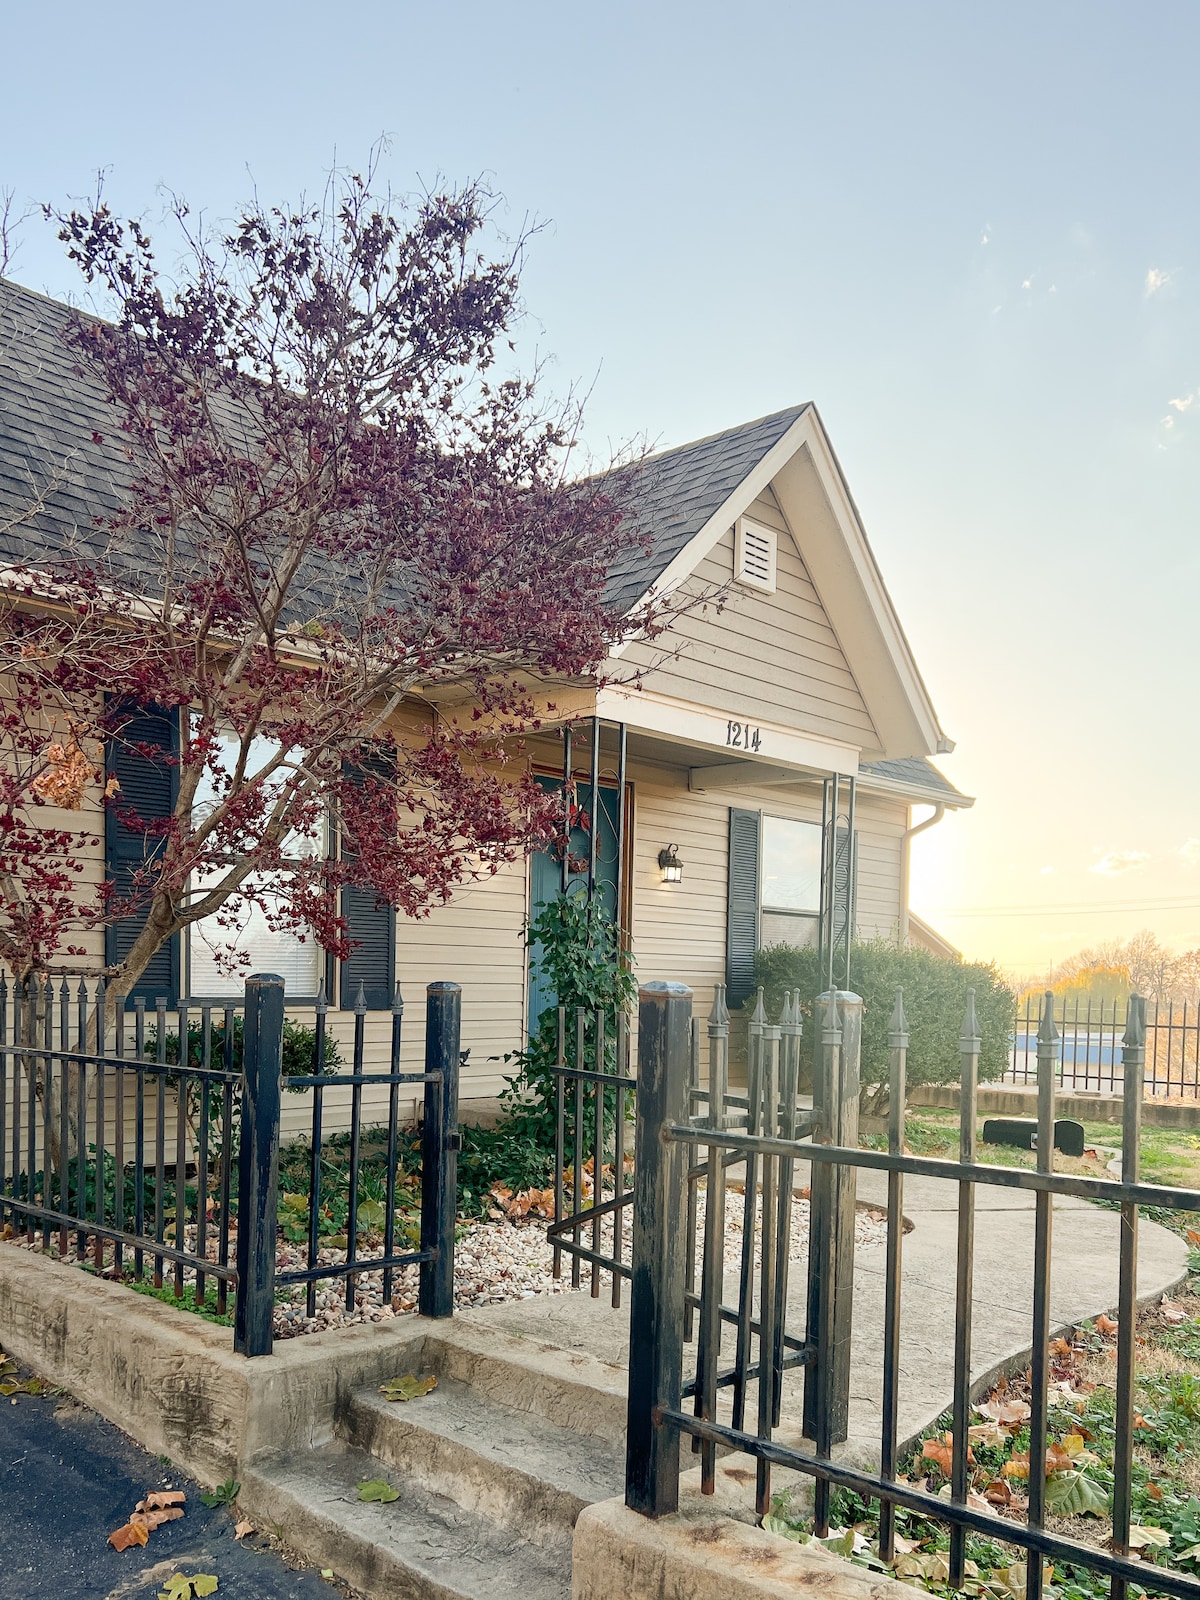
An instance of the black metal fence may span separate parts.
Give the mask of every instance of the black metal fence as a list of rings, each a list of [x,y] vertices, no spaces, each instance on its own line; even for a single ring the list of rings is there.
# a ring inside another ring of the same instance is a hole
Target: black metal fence
[[[589,1265],[591,1297],[599,1298],[602,1272],[611,1274],[612,1306],[620,1307],[623,1282],[630,1276],[629,1239],[632,1223],[626,1219],[633,1202],[625,1135],[637,1085],[630,1071],[631,1044],[629,1019],[623,1012],[609,1020],[603,1012],[559,1007],[556,1065],[556,1131],[554,1181],[554,1220],[546,1231],[553,1246],[553,1276],[561,1277],[563,1253],[571,1258],[571,1286],[580,1287],[583,1264]]]
[[[393,1006],[387,1071],[368,1070],[363,996],[355,1008],[351,1070],[341,1071],[321,999],[312,1010],[311,1072],[283,1075],[286,1015],[283,980],[265,974],[248,980],[243,1003],[106,1007],[103,984],[37,982],[13,989],[0,977],[0,1231],[90,1263],[97,1272],[189,1295],[195,1307],[225,1314],[234,1300],[235,1347],[251,1357],[271,1351],[276,1289],[302,1283],[311,1316],[318,1281],[342,1280],[350,1307],[364,1274],[381,1273],[386,1301],[398,1267],[420,1264],[419,1310],[430,1316],[452,1314],[461,993],[457,984],[432,983],[427,991],[425,1071],[400,1071],[403,1005],[398,992]],[[277,1268],[281,1221],[278,1187],[282,1102],[282,1084],[312,1093],[309,1135],[302,1152],[308,1179],[303,1267]],[[397,1182],[401,1167],[401,1089],[423,1089],[418,1246],[397,1238]],[[387,1089],[387,1115],[374,1137],[382,1140],[384,1191],[370,1229],[359,1227],[365,1089]],[[320,1225],[334,1183],[346,1210],[344,1249],[330,1248]],[[331,1163],[328,1124],[345,1123],[336,1167]],[[362,1232],[381,1236],[379,1253],[360,1254]],[[331,1095],[345,1114],[330,1118]]]
[[[813,1142],[801,1144],[788,1071],[771,1066],[784,1034],[764,1025],[759,1066],[745,1130],[722,1125],[718,1115],[690,1115],[691,995],[681,984],[643,988],[640,1007],[626,1500],[632,1508],[654,1517],[677,1509],[681,1438],[692,1437],[701,1455],[702,1489],[712,1493],[717,1449],[741,1451],[757,1461],[757,1510],[769,1509],[771,1466],[789,1467],[814,1479],[816,1532],[828,1534],[831,1488],[842,1486],[880,1504],[880,1558],[895,1554],[895,1508],[918,1512],[950,1529],[949,1587],[963,1587],[968,1531],[1109,1577],[1114,1600],[1123,1600],[1130,1585],[1184,1598],[1200,1596],[1200,1582],[1177,1571],[1150,1566],[1130,1557],[1138,1213],[1143,1204],[1198,1211],[1200,1193],[1140,1183],[1138,1155],[1145,1050],[1144,1005],[1131,999],[1121,1063],[1125,1088],[1122,1179],[1117,1182],[1054,1172],[1054,1097],[1060,1039],[1049,995],[1040,1022],[1037,1170],[979,1164],[976,1149],[976,1091],[980,1040],[972,1002],[963,1021],[961,1155],[957,1162],[902,1153],[907,1030],[900,995],[890,1025],[890,1133],[887,1153],[857,1149],[855,1130],[862,1000],[834,991],[818,998]],[[980,1185],[1032,1191],[1035,1207],[1029,1460],[1047,1460],[1052,1206],[1055,1194],[1105,1201],[1121,1210],[1112,1537],[1107,1551],[1046,1530],[1045,1476],[1030,1472],[1027,1520],[1009,1520],[971,1504],[968,1492],[975,1194]],[[897,1476],[904,1176],[950,1179],[958,1190],[950,1499]],[[834,1457],[834,1446],[847,1436],[853,1308],[853,1234],[856,1174],[865,1168],[888,1174],[880,1468],[876,1473]],[[804,1331],[787,1328],[789,1297],[780,1292],[794,1163],[813,1163]],[[757,1280],[742,1267],[732,1320],[724,1306],[723,1226],[728,1167],[744,1162],[743,1226],[756,1237]],[[706,1195],[695,1363],[684,1366],[688,1278],[688,1179],[698,1151],[707,1151]],[[1042,1559],[1027,1562],[1027,1600],[1040,1600],[1044,1578]],[[783,1386],[788,1364],[803,1368],[802,1401]],[[803,1419],[803,1443],[774,1437],[781,1424]],[[732,1361],[724,1359],[722,1329],[733,1320]]]
[[[1058,1004],[1060,1086],[1065,1089],[1121,1094],[1123,1083],[1122,1041],[1128,1018],[1125,1000],[1069,999]],[[1169,1001],[1161,1004],[1147,1003],[1144,1090],[1147,1096],[1200,1099],[1200,1008],[1191,1003]],[[1014,1033],[1011,1062],[1003,1081],[1017,1083],[1037,1083],[1037,1037],[1041,1005],[1028,995],[1021,1003]]]

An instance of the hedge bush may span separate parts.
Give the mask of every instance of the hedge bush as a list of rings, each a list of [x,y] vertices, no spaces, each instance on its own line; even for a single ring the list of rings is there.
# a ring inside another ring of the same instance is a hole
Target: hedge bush
[[[1016,1012],[1016,995],[992,964],[956,962],[887,940],[857,941],[851,951],[851,988],[863,998],[862,1082],[871,1090],[866,1109],[873,1110],[885,1103],[889,1058],[887,1032],[897,986],[902,986],[909,1033],[907,1086],[958,1082],[960,1074],[959,1039],[969,990],[973,988],[982,1044],[979,1065],[980,1081],[999,1080],[1008,1066]],[[755,979],[763,987],[769,1016],[777,1017],[786,990],[799,988],[804,1022],[802,1060],[811,1071],[813,997],[824,988],[817,949],[778,946],[758,953]]]

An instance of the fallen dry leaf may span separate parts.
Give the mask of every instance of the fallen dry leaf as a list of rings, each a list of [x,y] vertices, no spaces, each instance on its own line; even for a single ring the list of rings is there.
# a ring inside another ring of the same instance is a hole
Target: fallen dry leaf
[[[1173,1325],[1179,1325],[1187,1319],[1187,1312],[1182,1308],[1172,1303],[1164,1296],[1159,1307],[1160,1313],[1164,1320]]]
[[[1101,1314],[1094,1319],[1094,1325],[1099,1332],[1105,1335],[1115,1334],[1118,1328],[1118,1322],[1104,1314]]]
[[[1161,1501],[1163,1497],[1163,1492],[1160,1486],[1152,1481],[1146,1484],[1146,1493],[1149,1498],[1155,1501]]]
[[[1018,1428],[1029,1420],[1031,1413],[1029,1404],[1020,1400],[991,1400],[986,1403],[975,1407],[978,1413],[1008,1428]]]
[[[971,1444],[986,1448],[1002,1448],[1008,1445],[1009,1436],[998,1422],[990,1421],[970,1426],[968,1430],[968,1437]]]
[[[137,1504],[136,1511],[151,1511],[164,1508],[185,1505],[186,1495],[184,1491],[157,1491],[147,1494],[145,1498]]]
[[[145,1511],[135,1511],[130,1517],[130,1524],[143,1527],[148,1531],[152,1531],[167,1522],[180,1519],[185,1515],[181,1507],[171,1506]]]
[[[148,1540],[148,1530],[143,1524],[132,1521],[113,1531],[109,1536],[107,1541],[118,1553],[134,1546],[145,1546]]]
[[[235,1539],[239,1540],[254,1533],[256,1530],[254,1525],[248,1519],[244,1519],[235,1524]]]
[[[1012,1491],[1007,1481],[1000,1479],[988,1483],[984,1491],[984,1497],[992,1506],[1005,1507],[1009,1506],[1013,1499]]]

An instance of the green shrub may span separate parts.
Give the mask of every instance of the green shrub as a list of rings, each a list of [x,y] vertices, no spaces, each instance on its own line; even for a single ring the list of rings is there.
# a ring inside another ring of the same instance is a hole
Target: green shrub
[[[973,989],[981,1039],[979,1074],[981,1082],[999,1080],[1008,1066],[1016,1012],[1015,994],[991,964],[953,962],[920,949],[903,947],[889,940],[857,941],[851,951],[852,987],[864,1000],[861,1071],[864,1088],[875,1088],[867,1103],[870,1110],[885,1102],[889,1060],[887,1034],[897,986],[902,987],[908,1025],[907,1086],[958,1082],[960,1074],[959,1039],[969,989]],[[815,947],[776,946],[757,955],[756,981],[763,986],[769,1017],[777,1017],[786,990],[799,988],[804,1022],[802,1061],[811,1072],[813,1035],[812,1004],[823,985],[819,954]]]
[[[287,1079],[317,1075],[317,1035],[315,1029],[292,1018],[286,1018],[283,1025],[281,1065],[285,1087],[291,1087]],[[225,1068],[225,1026],[223,1014],[221,1020],[210,1022],[210,1065],[218,1071]],[[188,1023],[188,1066],[198,1068],[203,1065],[203,1032],[201,1020],[197,1019]],[[244,1019],[240,1013],[233,1018],[232,1035],[232,1070],[240,1072],[243,1062],[244,1040]],[[326,1033],[323,1075],[335,1074],[341,1065],[341,1053],[336,1039]],[[168,1062],[176,1063],[179,1059],[179,1037],[177,1032],[168,1032],[165,1038],[165,1052]],[[152,1059],[157,1054],[157,1029],[152,1025],[147,1032],[144,1054]]]

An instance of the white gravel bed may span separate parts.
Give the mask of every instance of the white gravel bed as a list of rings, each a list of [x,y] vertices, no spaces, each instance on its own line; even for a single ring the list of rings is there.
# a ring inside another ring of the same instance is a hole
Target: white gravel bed
[[[541,1295],[571,1292],[571,1258],[563,1255],[561,1279],[552,1275],[552,1247],[546,1238],[546,1218],[534,1216],[517,1221],[462,1222],[455,1248],[455,1307],[463,1310]],[[390,1304],[383,1304],[381,1272],[363,1275],[355,1288],[353,1307],[347,1305],[345,1279],[320,1280],[316,1287],[314,1316],[308,1316],[305,1285],[283,1285],[277,1290],[274,1323],[275,1337],[282,1339],[364,1322],[379,1322],[416,1311],[420,1266],[410,1265],[395,1269]],[[731,1188],[727,1196],[724,1260],[727,1270],[735,1270],[741,1263],[744,1195]],[[793,1197],[789,1259],[799,1261],[806,1259],[809,1223],[809,1200]],[[856,1215],[855,1248],[875,1249],[886,1241],[886,1221],[881,1213],[860,1211]],[[279,1272],[306,1267],[306,1247],[281,1241],[276,1257]],[[600,1248],[606,1255],[614,1249],[614,1227],[611,1215],[600,1223]],[[345,1250],[326,1248],[319,1251],[318,1264],[340,1264],[346,1260]],[[705,1195],[701,1187],[697,1210],[697,1258],[703,1242]],[[81,1260],[72,1247],[60,1260],[95,1268],[91,1253]],[[580,1225],[581,1243],[590,1248],[594,1236],[590,1221]],[[629,1218],[623,1220],[622,1259],[629,1261]],[[41,1252],[40,1236],[31,1245],[22,1237],[10,1241],[15,1247]],[[105,1250],[106,1276],[115,1276],[110,1246]],[[164,1283],[173,1284],[173,1265],[164,1262]],[[590,1264],[581,1263],[581,1282],[590,1285]],[[185,1268],[184,1285],[195,1284],[195,1268]],[[208,1304],[215,1302],[215,1281],[208,1278]],[[362,1253],[369,1256],[380,1249],[363,1243]],[[126,1267],[130,1264],[132,1246],[125,1246]],[[230,1259],[235,1259],[235,1243],[231,1236]],[[52,1242],[50,1254],[59,1255]]]

